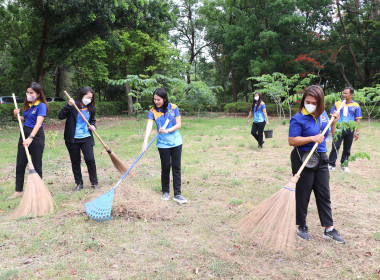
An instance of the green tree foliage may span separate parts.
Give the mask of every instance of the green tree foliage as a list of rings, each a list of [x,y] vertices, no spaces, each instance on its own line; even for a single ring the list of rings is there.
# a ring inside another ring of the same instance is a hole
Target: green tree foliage
[[[107,42],[98,37],[76,51],[73,55],[70,63],[74,69],[74,80],[77,85],[88,85],[92,87],[99,81],[108,79],[109,72],[108,71],[108,57],[106,47],[107,49]]]
[[[353,99],[358,102],[359,102],[362,108],[362,110],[365,109],[367,113],[369,123],[371,119],[371,115],[380,113],[378,110],[378,112],[374,111],[376,107],[376,106],[380,100],[380,84],[379,84],[375,86],[377,87],[365,87],[361,89],[355,91],[354,94]]]
[[[379,63],[380,55],[380,51],[377,46],[380,35],[380,25],[378,15],[380,7],[380,1],[375,1],[340,0],[342,1],[336,1],[334,22],[331,26],[331,30],[329,37],[331,49],[340,50],[334,68],[329,69],[330,73],[336,72],[339,75],[334,75],[335,80],[334,83],[342,87],[345,85],[351,85],[357,88],[379,83],[380,73]]]
[[[175,6],[178,16],[177,25],[174,29],[173,34],[171,38],[177,46],[186,50],[186,56],[188,64],[186,70],[187,83],[191,82],[191,76],[192,68],[195,76],[194,79],[196,79],[196,61],[198,57],[202,55],[203,49],[209,45],[204,41],[202,37],[204,30],[205,24],[199,12],[201,5],[201,1],[197,0],[180,0],[182,1],[177,1]]]
[[[318,7],[313,6],[313,14],[307,3],[292,0],[278,1],[246,1],[224,0],[210,0],[205,2],[202,12],[207,22],[207,32],[206,39],[211,45],[211,52],[217,66],[221,70],[217,73],[229,77],[235,102],[239,91],[244,93],[248,101],[248,93],[252,91],[255,86],[254,81],[247,81],[247,77],[280,72],[294,74],[299,73],[302,68],[295,70],[293,66],[286,63],[293,60],[302,52],[308,51],[305,47],[305,40],[309,39],[308,32],[314,29],[309,25],[318,26],[317,22],[321,16],[311,16],[305,17],[304,15],[316,14],[325,15],[327,10],[323,5],[325,1]],[[301,10],[308,7],[309,11]]]
[[[112,40],[112,31],[120,29],[139,30],[152,34],[167,33],[175,19],[170,11],[170,2],[161,0],[152,1],[144,0],[116,0],[81,1],[73,0],[61,1],[55,0],[15,0],[1,6],[1,25],[7,27],[0,33],[2,44],[2,49],[6,49],[10,57],[9,61],[11,65],[10,69],[4,69],[5,75],[9,80],[16,80],[21,76],[26,80],[35,80],[42,83],[46,74],[50,72],[58,65],[63,64],[76,51],[97,38]],[[91,79],[91,74],[86,74]],[[91,48],[96,46],[87,46]]]
[[[261,76],[256,76],[248,78],[248,80],[254,80],[258,82],[256,85],[260,92],[268,94],[272,100],[276,103],[277,107],[277,112],[279,117],[285,116],[284,106],[288,106],[289,120],[292,116],[292,105],[301,99],[303,90],[306,86],[310,85],[312,79],[316,77],[315,75],[310,75],[300,80],[300,75],[297,74],[290,77],[282,73],[275,72],[271,75],[269,74],[265,74]]]
[[[191,112],[198,111],[198,115],[201,110],[206,110],[212,106],[216,106],[216,94],[222,89],[219,87],[210,87],[201,81],[193,81],[189,84],[184,80],[176,78],[171,78],[160,74],[156,74],[151,77],[145,76],[141,77],[134,75],[128,75],[125,79],[115,80],[109,80],[109,83],[113,85],[126,85],[127,94],[130,96],[136,97],[138,103],[138,100],[144,97],[150,99],[153,92],[157,87],[164,87],[167,91],[171,102],[176,103],[181,108]],[[133,107],[132,103],[129,103],[129,107]],[[132,114],[133,110],[128,112]],[[138,104],[136,108],[140,108]]]

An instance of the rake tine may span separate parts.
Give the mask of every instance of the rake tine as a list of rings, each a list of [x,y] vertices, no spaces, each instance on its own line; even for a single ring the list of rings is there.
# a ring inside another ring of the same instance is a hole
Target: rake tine
[[[111,219],[111,212],[113,200],[114,193],[116,189],[140,159],[151,145],[155,141],[159,134],[155,134],[157,135],[151,140],[146,149],[146,150],[142,151],[138,158],[135,161],[114,187],[110,190],[97,198],[85,204],[85,208],[86,212],[89,217],[94,216],[95,220],[101,222],[108,221],[107,217]],[[167,118],[162,128],[166,128],[170,120]]]

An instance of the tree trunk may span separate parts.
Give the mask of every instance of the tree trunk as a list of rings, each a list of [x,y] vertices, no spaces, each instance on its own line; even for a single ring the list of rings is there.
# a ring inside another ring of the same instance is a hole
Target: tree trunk
[[[127,96],[128,108],[128,115],[130,115],[134,114],[133,105],[133,100],[132,95],[128,94],[131,92],[131,88],[129,84],[128,83],[125,85],[126,89]]]
[[[339,1],[336,1],[337,6],[338,10],[338,15],[343,29],[344,33],[345,40],[346,42],[354,64],[355,69],[359,76],[362,83],[365,84],[365,80],[363,75],[358,65],[358,63],[356,57],[354,53],[349,39],[348,38],[346,27],[340,11],[340,6]]]
[[[233,67],[232,66],[231,73],[231,80],[233,87],[233,101],[236,102],[237,102],[237,89],[235,77],[235,71]]]
[[[191,67],[195,57],[195,31],[193,25],[192,16],[192,12],[191,7],[189,4],[188,11],[188,22],[191,23],[191,27],[190,34],[191,37],[190,42],[190,53],[189,66],[187,74],[187,83],[190,84],[191,80],[190,74],[191,72]]]
[[[345,74],[344,65],[341,61],[340,63],[340,69],[339,69],[341,73],[341,74],[343,77],[346,83],[346,85],[352,87],[351,83],[350,83]]]
[[[244,94],[246,102],[248,102],[248,85],[246,81],[244,84]]]
[[[61,79],[62,75],[62,70],[60,66],[57,66],[55,72],[55,81],[54,79],[55,87],[55,96],[58,97],[60,96],[60,94],[62,87]]]
[[[44,16],[44,25],[43,29],[42,40],[37,61],[37,71],[36,80],[39,84],[43,84],[44,75],[45,73],[44,69],[44,65],[46,57],[47,42],[48,26],[48,19],[46,13]]]

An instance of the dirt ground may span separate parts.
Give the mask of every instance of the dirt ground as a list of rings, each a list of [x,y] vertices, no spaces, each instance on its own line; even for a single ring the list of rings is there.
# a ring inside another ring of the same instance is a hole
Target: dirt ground
[[[121,176],[113,169],[107,154],[98,143],[95,147],[98,172],[102,189],[96,192],[90,189],[84,163],[82,167],[85,180],[85,190],[78,193],[70,192],[74,186],[69,158],[63,139],[63,122],[49,122],[45,131],[60,131],[47,161],[48,148],[45,152],[44,182],[53,192],[57,211],[52,215],[35,219],[11,220],[9,215],[19,202],[4,199],[13,191],[15,150],[9,139],[17,138],[17,132],[5,136],[2,129],[0,139],[0,153],[14,152],[9,157],[3,156],[0,173],[1,190],[0,195],[0,279],[323,279],[380,279],[380,172],[380,123],[362,123],[361,138],[353,144],[352,153],[367,152],[372,160],[360,159],[349,163],[351,175],[338,170],[331,173],[330,187],[334,222],[336,227],[348,243],[343,245],[324,239],[313,195],[309,205],[308,224],[311,238],[309,242],[298,239],[292,254],[277,252],[256,243],[254,239],[248,239],[236,232],[236,223],[257,205],[283,187],[291,177],[289,154],[291,150],[287,142],[288,123],[272,118],[271,125],[274,131],[274,138],[265,140],[264,149],[258,149],[244,117],[219,116],[198,118],[183,117],[181,132],[183,137],[182,180],[183,195],[188,199],[188,204],[180,206],[172,201],[164,202],[160,199],[160,160],[156,147],[151,147],[134,169],[135,176],[127,177],[115,194],[111,221],[100,224],[89,219],[84,212],[84,204],[99,196],[114,186]],[[140,153],[145,123],[139,124],[136,119],[122,118],[99,118],[97,124],[98,132],[120,158],[128,164],[132,163]]]

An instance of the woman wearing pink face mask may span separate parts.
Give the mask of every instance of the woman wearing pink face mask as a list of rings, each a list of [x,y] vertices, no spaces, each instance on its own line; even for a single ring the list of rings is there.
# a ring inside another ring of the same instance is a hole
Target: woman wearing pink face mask
[[[25,100],[23,106],[23,114],[21,118],[24,124],[23,128],[26,139],[24,142],[20,134],[17,156],[16,167],[16,192],[7,199],[12,199],[23,195],[24,176],[27,163],[27,159],[24,146],[28,146],[29,150],[35,170],[40,176],[42,179],[42,158],[45,142],[45,136],[43,126],[44,119],[49,111],[48,105],[44,95],[42,86],[34,81],[27,87]],[[17,119],[20,109],[14,109],[14,115]]]

